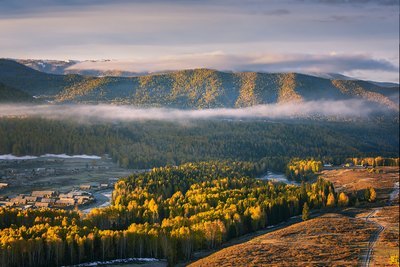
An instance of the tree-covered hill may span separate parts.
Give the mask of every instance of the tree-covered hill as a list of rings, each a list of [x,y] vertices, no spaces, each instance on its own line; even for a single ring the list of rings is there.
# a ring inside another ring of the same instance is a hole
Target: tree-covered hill
[[[37,71],[14,61],[5,59],[0,59],[0,82],[8,86],[10,86],[25,92],[32,96],[48,95],[53,96],[64,89],[65,87],[70,86],[84,78],[77,75],[59,75],[49,74]]]
[[[21,102],[38,102],[30,95],[24,92],[14,88],[5,85],[1,83],[0,84],[0,103]]]
[[[80,103],[105,103],[128,104],[138,106],[156,106],[200,109],[204,108],[227,107],[234,108],[251,106],[259,104],[327,100],[362,99],[378,104],[393,110],[398,110],[399,87],[382,87],[366,81],[357,81],[333,80],[295,73],[265,73],[247,72],[231,73],[207,69],[185,70],[153,75],[147,75],[136,77],[95,77],[76,75],[59,75],[49,74],[37,71],[11,60],[0,59],[0,82],[21,90],[33,96],[46,96],[49,100],[53,100],[59,103],[71,102]]]

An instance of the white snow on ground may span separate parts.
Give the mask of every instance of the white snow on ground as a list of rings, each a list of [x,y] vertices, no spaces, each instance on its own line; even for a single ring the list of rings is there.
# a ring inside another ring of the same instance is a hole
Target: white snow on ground
[[[38,157],[34,156],[20,156],[22,157],[15,156],[11,154],[8,154],[4,155],[0,155],[0,160],[16,160],[20,159],[19,160],[31,159],[35,159]]]
[[[80,155],[76,155],[56,154],[47,154],[39,156],[28,156],[30,155],[22,156],[15,156],[11,154],[8,154],[4,155],[0,155],[0,160],[20,160],[35,159],[41,157],[61,158],[68,159],[73,158],[92,159],[101,159],[101,157],[100,156],[92,155],[84,155],[86,154]]]
[[[101,159],[101,157],[100,156],[92,155],[84,155],[86,154],[78,155],[73,155],[59,154],[46,154],[39,157],[47,157],[64,158],[75,158],[92,159]]]
[[[397,181],[394,185],[394,189],[390,195],[390,200],[391,202],[395,200],[399,194],[400,189],[399,187],[400,183],[398,182]]]
[[[71,267],[84,267],[97,266],[113,264],[131,263],[136,262],[156,262],[160,261],[159,259],[151,258],[129,258],[125,259],[118,259],[106,261],[100,261],[85,263],[80,264],[76,265],[72,265]]]

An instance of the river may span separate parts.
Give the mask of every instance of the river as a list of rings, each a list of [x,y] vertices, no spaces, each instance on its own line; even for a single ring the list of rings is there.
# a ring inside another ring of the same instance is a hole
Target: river
[[[287,179],[287,178],[284,174],[280,173],[275,173],[270,171],[266,171],[268,172],[261,177],[257,179],[264,180],[268,180],[274,182],[281,182],[286,184],[295,185],[299,185],[301,184],[296,181],[294,181]]]
[[[95,202],[86,206],[85,205],[81,211],[84,213],[89,213],[92,209],[97,208],[101,208],[106,207],[110,205],[112,193],[112,189],[108,189],[108,190],[94,192],[93,195],[95,199]]]

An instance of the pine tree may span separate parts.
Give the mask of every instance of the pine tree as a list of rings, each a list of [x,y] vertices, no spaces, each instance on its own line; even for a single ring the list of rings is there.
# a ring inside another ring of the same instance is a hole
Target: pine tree
[[[305,221],[309,219],[309,208],[306,202],[305,202],[303,206],[302,214],[302,218],[304,222]]]

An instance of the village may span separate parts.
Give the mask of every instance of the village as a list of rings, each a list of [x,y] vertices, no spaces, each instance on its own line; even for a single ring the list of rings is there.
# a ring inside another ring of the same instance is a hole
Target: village
[[[63,208],[70,209],[87,205],[95,202],[94,192],[106,190],[112,188],[114,182],[112,181],[109,183],[104,183],[98,184],[94,183],[88,184],[83,184],[78,187],[75,187],[70,191],[64,193],[54,190],[39,190],[26,194],[19,194],[11,196],[4,196],[0,198],[0,206],[15,207],[26,209],[29,208],[39,208],[43,207],[50,208]],[[1,182],[0,186],[5,187],[8,185]]]
[[[119,178],[127,176],[136,171],[118,167],[109,157],[105,156],[99,159],[85,158],[68,158],[42,157],[31,159],[0,160],[0,206],[16,207],[24,209],[31,208],[54,208],[73,209],[77,208],[83,210],[99,206],[109,202],[109,198],[104,197],[104,194],[109,195],[112,190],[115,183]]]

